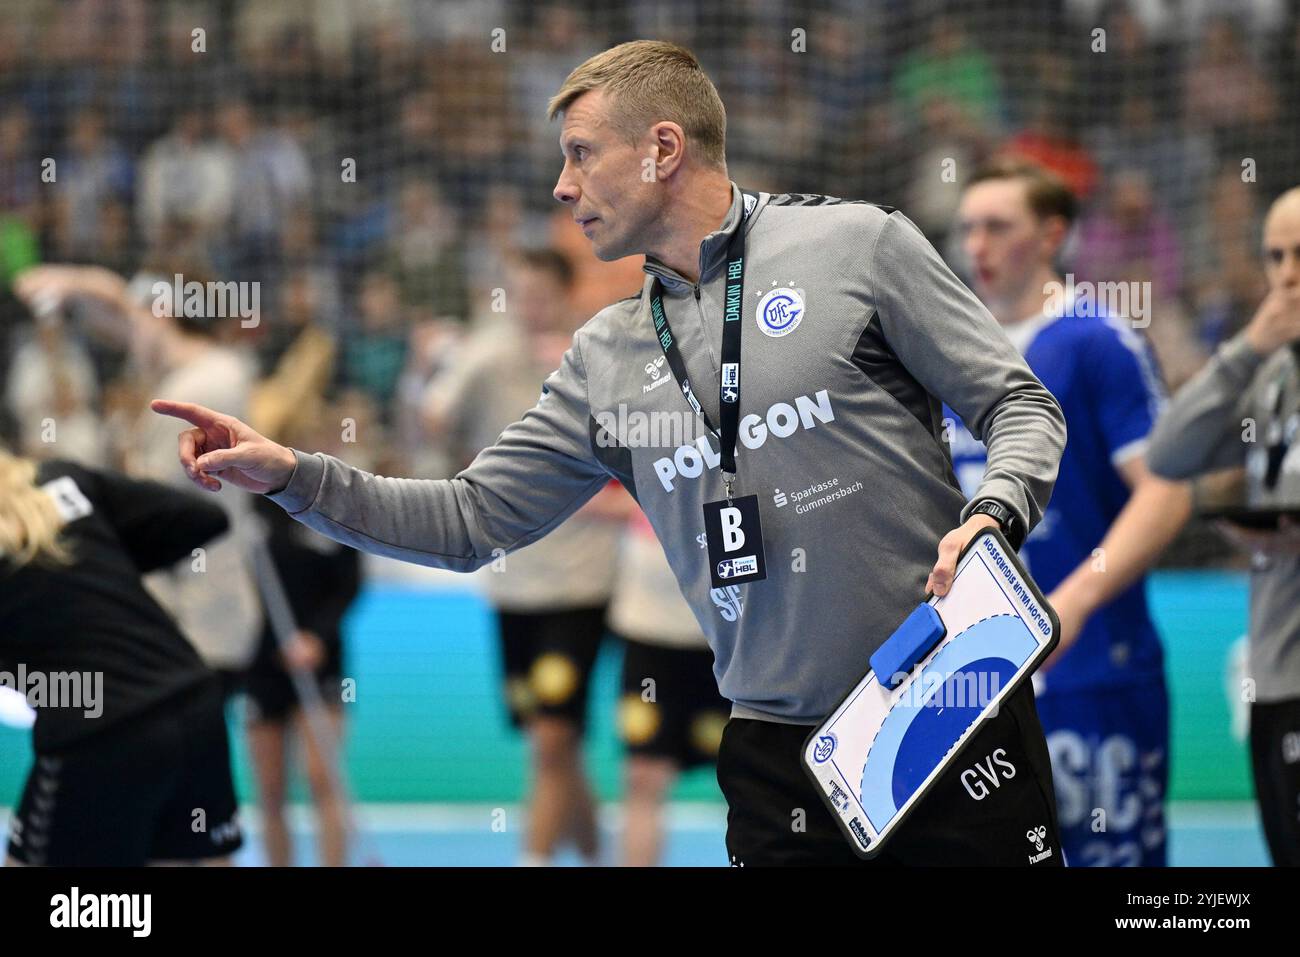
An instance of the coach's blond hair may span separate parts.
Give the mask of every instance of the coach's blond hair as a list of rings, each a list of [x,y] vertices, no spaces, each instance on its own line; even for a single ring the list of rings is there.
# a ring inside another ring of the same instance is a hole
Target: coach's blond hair
[[[20,567],[34,560],[66,564],[71,559],[67,548],[58,538],[64,523],[52,498],[35,484],[37,464],[32,460],[15,456],[0,447],[0,556],[13,567]]]
[[[592,57],[572,71],[548,104],[548,117],[554,119],[582,95],[593,90],[604,90],[611,100],[611,122],[628,142],[637,142],[651,125],[664,120],[678,123],[706,166],[725,167],[726,114],[722,100],[694,54],[683,46],[663,41],[640,40],[623,43]]]

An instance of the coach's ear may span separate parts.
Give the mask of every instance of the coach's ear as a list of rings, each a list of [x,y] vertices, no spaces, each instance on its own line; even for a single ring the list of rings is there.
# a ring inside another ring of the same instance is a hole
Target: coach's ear
[[[654,146],[653,156],[657,180],[663,181],[669,178],[681,167],[685,160],[687,145],[685,133],[678,123],[664,120],[651,127],[650,133]]]

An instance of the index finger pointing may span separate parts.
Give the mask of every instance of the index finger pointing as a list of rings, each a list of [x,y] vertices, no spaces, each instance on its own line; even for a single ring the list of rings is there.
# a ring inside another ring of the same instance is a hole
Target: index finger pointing
[[[220,414],[203,406],[191,403],[159,399],[155,399],[150,404],[150,409],[156,413],[179,418],[201,428],[211,428],[219,425]]]

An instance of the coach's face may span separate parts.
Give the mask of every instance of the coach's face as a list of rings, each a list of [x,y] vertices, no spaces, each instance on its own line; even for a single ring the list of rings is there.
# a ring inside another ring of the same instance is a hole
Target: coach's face
[[[1028,204],[1024,182],[1008,178],[981,181],[965,191],[959,207],[958,228],[970,264],[976,292],[985,302],[1004,302],[1018,298],[1045,258],[1049,263],[1054,250],[1049,249],[1049,237]]]
[[[601,90],[592,90],[576,98],[564,113],[560,142],[565,162],[553,194],[557,200],[567,206],[589,240],[597,257],[607,262],[645,251],[653,237],[663,197],[655,177],[646,182],[642,174],[645,159],[654,155],[652,138],[647,135],[644,143],[630,144],[610,120],[610,98]]]

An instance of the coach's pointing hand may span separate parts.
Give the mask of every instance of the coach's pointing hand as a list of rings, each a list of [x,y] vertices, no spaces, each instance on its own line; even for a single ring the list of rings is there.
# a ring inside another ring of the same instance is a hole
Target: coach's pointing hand
[[[155,399],[150,406],[154,412],[183,419],[194,426],[179,435],[179,456],[186,473],[195,484],[208,491],[218,491],[224,481],[254,493],[276,492],[287,485],[297,465],[292,450],[267,439],[238,419],[195,404]]]

